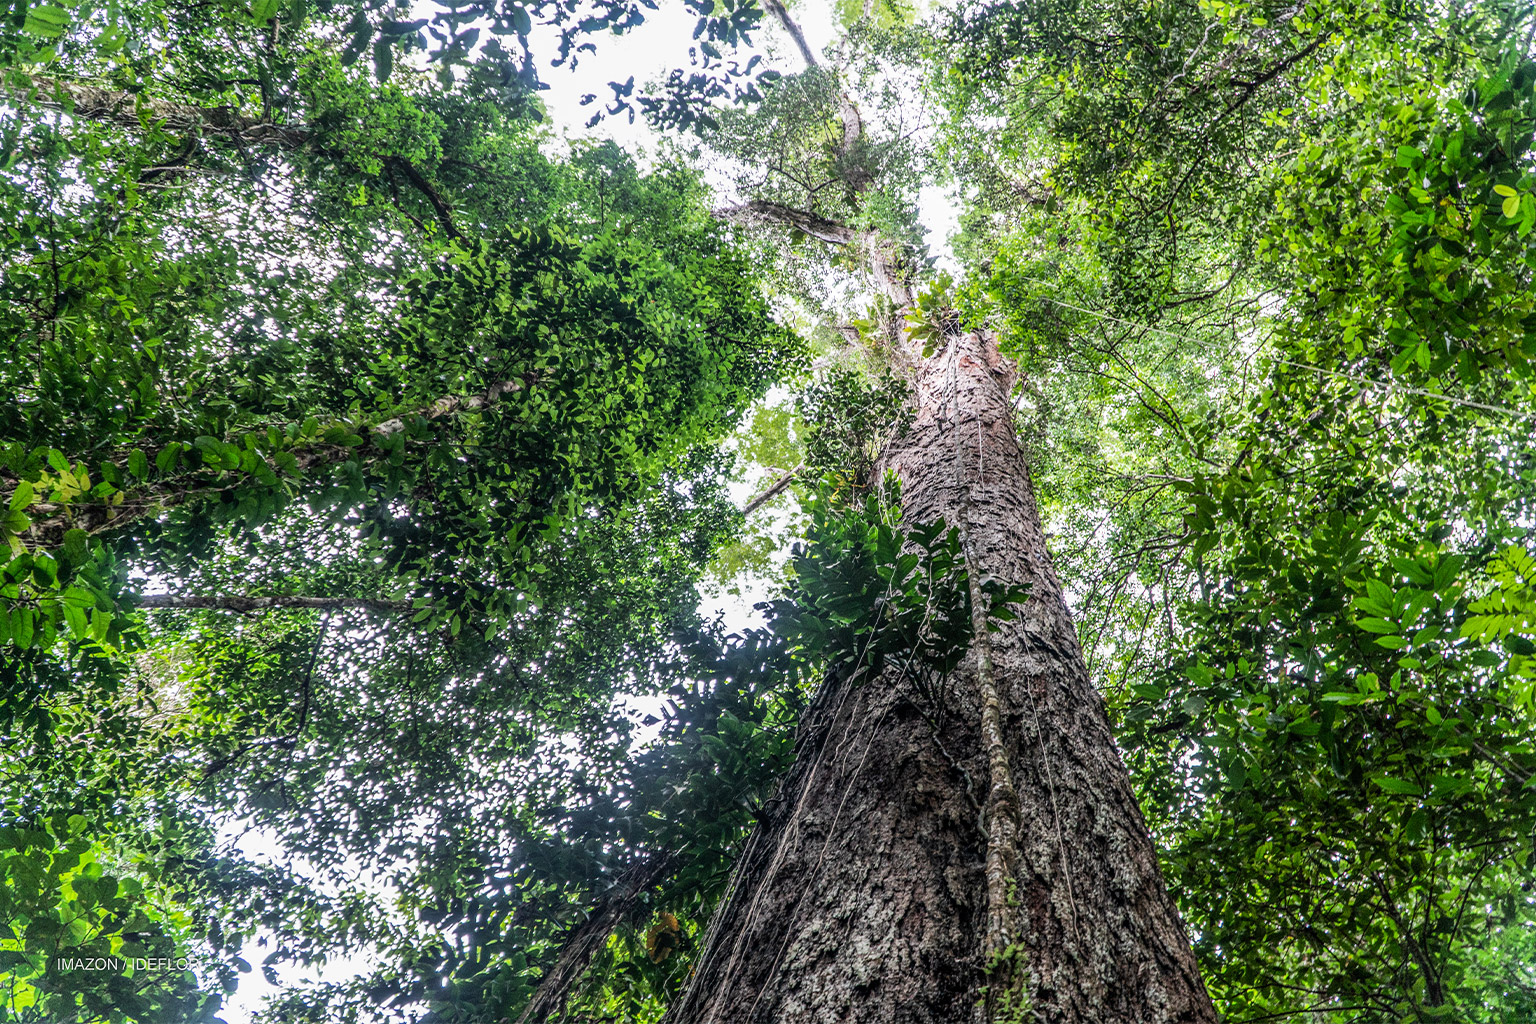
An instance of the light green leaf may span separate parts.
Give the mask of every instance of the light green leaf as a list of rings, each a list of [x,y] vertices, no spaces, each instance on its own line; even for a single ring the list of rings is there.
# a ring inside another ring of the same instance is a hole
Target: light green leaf
[[[63,35],[67,29],[70,20],[67,11],[61,8],[49,6],[27,8],[22,29],[24,33],[49,38],[57,38]]]

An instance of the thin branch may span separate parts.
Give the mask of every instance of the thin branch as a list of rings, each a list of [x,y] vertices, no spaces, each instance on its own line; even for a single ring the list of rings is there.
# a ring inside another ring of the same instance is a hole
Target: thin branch
[[[461,240],[465,237],[455,224],[453,217],[453,208],[436,188],[410,161],[400,158],[391,158],[386,162],[401,171],[409,182],[425,196],[437,215],[439,221],[448,235],[457,240]]]
[[[491,385],[485,392],[469,395],[450,395],[439,398],[430,405],[413,413],[429,420],[442,418],[458,412],[476,411],[494,404],[503,396],[524,388],[524,382],[519,380],[508,380]],[[379,424],[373,430],[374,434],[388,435],[404,429],[403,418],[395,418]]]
[[[1301,50],[1282,60],[1250,81],[1240,81],[1234,80],[1232,84],[1240,86],[1242,90],[1241,94],[1233,100],[1216,120],[1221,121],[1247,102],[1259,88],[1275,78],[1316,51],[1330,36],[1321,34]]]
[[[1301,1014],[1320,1013],[1339,1013],[1366,1010],[1372,1008],[1368,1006],[1322,1006],[1283,1011],[1245,1019],[1241,1024],[1258,1024],[1258,1022],[1269,1021]]]
[[[750,515],[762,506],[784,491],[800,472],[806,468],[801,464],[781,475],[773,484],[749,501],[741,510],[744,517]]]
[[[199,498],[216,497],[247,485],[248,477],[242,476],[233,483],[211,487],[188,486],[174,477],[154,482],[126,495],[121,504],[39,502],[28,506],[27,513],[35,518],[24,536],[35,547],[47,550],[62,545],[65,532],[75,527],[95,535],[126,525],[146,515],[158,513]],[[450,395],[369,428],[366,424],[347,425],[363,437],[363,448],[377,448],[377,439],[403,431],[412,416],[434,421],[461,413],[477,411],[496,404],[503,396],[522,389],[526,382],[512,379],[491,385],[486,391],[470,395]],[[360,448],[321,442],[310,447],[292,449],[297,473],[350,459]],[[8,502],[15,486],[0,495],[0,503]],[[116,463],[121,470],[126,466],[126,454]]]
[[[312,649],[302,688],[301,703],[298,721],[292,733],[295,743],[301,738],[307,725],[312,698],[314,671],[329,627],[332,608],[327,608],[321,618],[319,632]],[[289,747],[290,761],[294,748]]]
[[[599,897],[598,903],[584,920],[567,934],[555,963],[545,972],[528,1005],[518,1019],[518,1024],[543,1024],[558,1015],[572,987],[585,973],[593,958],[615,928],[632,910],[638,894],[657,884],[672,867],[673,859],[670,854],[655,853],[625,872],[624,876]]]
[[[397,210],[410,220],[418,230],[426,234],[428,229],[423,221],[405,209],[392,163],[386,162],[385,167],[386,177],[389,184],[393,204]]]
[[[282,737],[263,737],[241,743],[236,749],[204,766],[202,776],[205,781],[232,765],[250,751],[259,747],[277,747],[291,750],[297,741],[291,735]]]
[[[272,146],[285,151],[297,150],[309,145],[314,134],[308,127],[276,124],[263,118],[241,113],[232,106],[205,107],[163,100],[148,100],[129,92],[38,76],[28,76],[27,86],[0,85],[0,93],[10,99],[61,112],[75,118],[114,124],[135,131],[144,129],[145,122],[160,122],[168,132],[175,134],[203,133],[220,137],[242,146]]]
[[[795,43],[805,62],[808,67],[818,67],[818,61],[809,46],[803,32],[780,0],[764,0],[764,6],[776,17]]]
[[[354,608],[391,612],[406,611],[412,608],[412,601],[381,598],[327,597],[287,595],[269,596],[217,595],[180,595],[157,593],[141,595],[133,600],[136,607],[147,609],[183,609],[222,610],[249,613],[261,610],[292,609],[322,610],[326,611]]]

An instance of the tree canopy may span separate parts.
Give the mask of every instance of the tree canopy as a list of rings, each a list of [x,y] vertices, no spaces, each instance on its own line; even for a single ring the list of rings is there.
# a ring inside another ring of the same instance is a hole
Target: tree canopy
[[[1225,1020],[1509,1022],[1536,1018],[1536,546],[1532,421],[1536,414],[1536,79],[1530,10],[1508,3],[1007,2],[915,10],[891,0],[835,6],[836,43],[819,52],[781,3],[684,1],[697,26],[665,81],[616,83],[596,117],[638,113],[674,143],[646,161],[609,142],[556,139],[539,93],[560,64],[602,58],[655,4],[175,3],[22,3],[0,31],[0,542],[0,1021],[213,1021],[241,977],[365,953],[373,966],[355,979],[288,988],[261,1012],[270,1021],[656,1021],[680,997],[743,843],[797,754],[797,725],[823,679],[874,679],[883,663],[915,664],[938,688],[977,638],[976,600],[1001,619],[1022,595],[969,579],[958,533],[897,519],[875,467],[886,443],[910,424],[902,333],[929,344],[957,325],[994,330],[1020,371],[1013,406],[1068,599],[1211,995]],[[735,627],[700,612],[700,583],[741,557],[740,453],[772,451],[798,499],[797,536],[755,625]],[[951,275],[921,221],[936,185],[959,207]],[[249,827],[282,853],[260,858],[230,838]],[[125,969],[71,969],[110,956]]]

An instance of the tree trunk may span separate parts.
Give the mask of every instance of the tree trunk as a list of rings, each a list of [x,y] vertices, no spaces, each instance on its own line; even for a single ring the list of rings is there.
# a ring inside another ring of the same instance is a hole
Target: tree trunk
[[[1152,1024],[1216,1021],[1098,694],[1093,687],[1044,541],[1026,463],[1013,430],[1009,392],[1013,372],[989,335],[955,335],[917,370],[917,418],[882,458],[900,477],[906,522],[944,521],[962,527],[973,576],[1031,585],[1031,597],[953,676],[941,708],[929,707],[897,670],[859,687],[829,681],[807,715],[796,763],[742,855],[729,895],[713,919],[691,988],[667,1018],[668,1024],[829,1024],[833,1022]]]

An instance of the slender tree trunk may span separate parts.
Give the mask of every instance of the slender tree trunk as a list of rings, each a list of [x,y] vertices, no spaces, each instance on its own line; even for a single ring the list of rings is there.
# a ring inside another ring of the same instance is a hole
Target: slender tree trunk
[[[1027,466],[1014,434],[1008,393],[1013,373],[989,335],[955,335],[918,369],[916,421],[882,459],[900,477],[905,518],[913,523],[941,518],[963,528],[973,576],[1031,585],[1031,597],[953,676],[940,708],[929,705],[897,670],[859,687],[829,681],[807,717],[796,763],[741,858],[731,891],[712,922],[693,982],[667,1024],[973,1023],[979,1020],[1060,1024],[1210,1024],[1216,1020],[1109,726],[1102,700],[1092,687],[1040,526]]]

